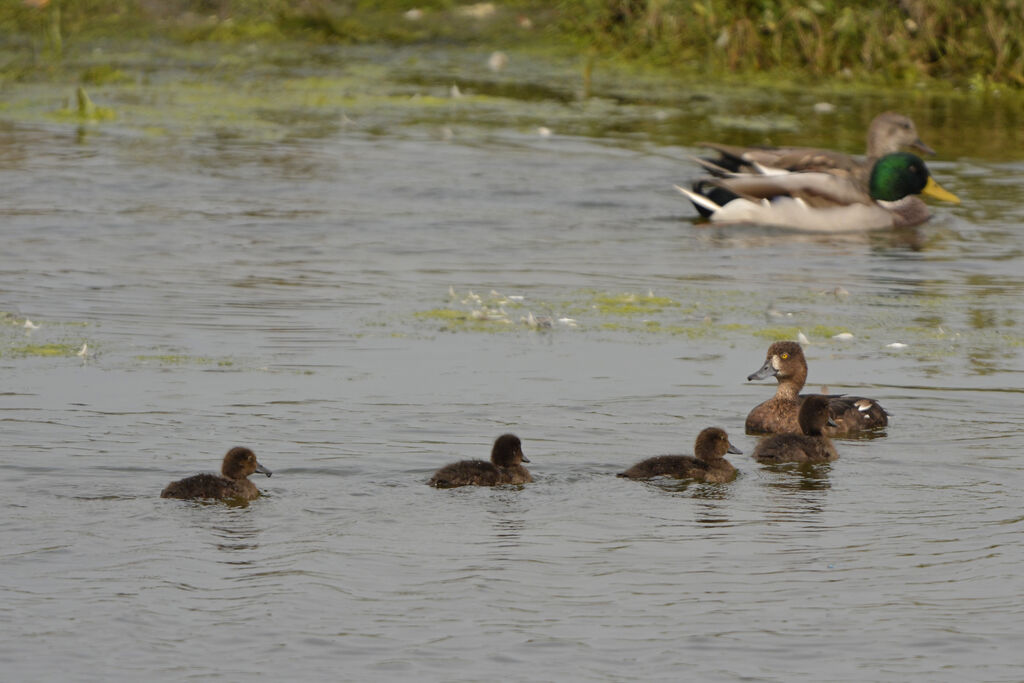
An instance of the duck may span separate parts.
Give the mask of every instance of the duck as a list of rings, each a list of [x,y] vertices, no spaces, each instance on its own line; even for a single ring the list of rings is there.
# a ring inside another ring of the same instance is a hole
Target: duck
[[[639,462],[616,476],[631,479],[648,479],[659,476],[665,476],[711,483],[726,483],[735,478],[737,472],[734,466],[724,458],[725,454],[743,454],[740,450],[731,444],[727,434],[722,428],[710,427],[699,432],[694,445],[694,456],[684,455],[666,455],[653,457]]]
[[[923,160],[911,153],[897,152],[880,158],[874,163],[866,188],[849,176],[825,171],[805,172],[787,172],[765,175],[737,175],[727,178],[699,179],[690,191],[677,185],[676,189],[687,197],[702,215],[714,222],[727,224],[748,223],[773,226],[807,232],[836,233],[910,227],[925,223],[931,216],[927,206],[917,195],[922,194],[956,204],[961,202],[956,195],[946,190],[932,177]]]
[[[261,495],[260,491],[247,477],[254,473],[262,473],[268,477],[272,476],[272,471],[260,464],[252,450],[245,447],[234,447],[227,452],[222,462],[221,475],[205,473],[195,475],[168,484],[161,493],[161,498],[189,499],[254,500]]]
[[[767,168],[785,171],[828,171],[850,176],[866,186],[873,163],[883,156],[910,148],[933,156],[936,151],[922,141],[914,123],[910,118],[897,112],[888,111],[877,115],[869,124],[865,156],[860,158],[832,150],[807,147],[748,147],[725,145],[717,143],[699,142],[698,146],[714,150],[720,155],[717,159],[695,159],[699,164],[714,175],[723,177],[736,173],[751,173],[760,174]]]
[[[494,486],[506,484],[523,484],[533,482],[532,474],[521,464],[531,462],[523,453],[520,439],[515,434],[503,434],[495,440],[489,462],[481,460],[468,460],[456,462],[440,468],[429,480],[429,485],[439,488],[451,488],[470,485],[475,486]]]
[[[761,368],[747,377],[747,381],[760,380],[773,375],[778,380],[775,396],[757,406],[747,415],[745,426],[747,434],[770,433],[801,433],[799,422],[799,410],[809,395],[799,393],[805,383],[807,375],[807,364],[801,345],[792,341],[775,341],[768,349],[765,361]],[[824,433],[829,436],[842,435],[881,428],[888,425],[888,412],[874,399],[844,395],[824,395],[828,402],[830,416],[835,426],[825,426]]]
[[[831,440],[822,431],[827,425],[836,426],[830,415],[830,402],[827,396],[819,395],[811,395],[803,403],[797,416],[801,433],[775,434],[762,438],[753,451],[752,457],[763,464],[794,463],[818,464],[836,460],[839,456]]]

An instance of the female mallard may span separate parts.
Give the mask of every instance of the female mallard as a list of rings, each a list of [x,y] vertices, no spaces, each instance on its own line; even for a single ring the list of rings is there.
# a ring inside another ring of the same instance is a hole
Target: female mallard
[[[873,164],[883,156],[900,151],[908,147],[932,155],[936,152],[921,140],[913,121],[909,117],[893,112],[884,112],[873,119],[869,127],[865,157],[860,158],[832,150],[806,147],[746,147],[723,145],[715,143],[696,143],[719,153],[719,159],[696,159],[702,166],[716,176],[724,176],[733,173],[762,173],[765,168],[787,171],[825,171],[849,175],[866,186]]]
[[[927,207],[916,195],[923,194],[958,204],[959,198],[942,188],[932,177],[923,161],[915,155],[901,152],[883,156],[873,167],[866,190],[851,177],[825,172],[796,172],[771,175],[741,175],[729,178],[697,180],[692,191],[676,186],[679,191],[688,197],[700,213],[718,223],[747,223],[777,226],[797,230],[816,232],[847,232],[919,225],[931,217]]]

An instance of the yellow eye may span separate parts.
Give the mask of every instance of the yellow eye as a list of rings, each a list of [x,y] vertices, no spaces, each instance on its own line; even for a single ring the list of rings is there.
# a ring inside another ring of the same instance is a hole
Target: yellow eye
[[[783,352],[780,356],[783,360],[788,359],[789,355],[790,354]]]

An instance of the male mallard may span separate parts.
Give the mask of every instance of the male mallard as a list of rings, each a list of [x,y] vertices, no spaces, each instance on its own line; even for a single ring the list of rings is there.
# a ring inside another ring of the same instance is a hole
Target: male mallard
[[[696,159],[698,163],[715,176],[724,176],[733,173],[761,173],[763,168],[777,169],[784,171],[830,171],[841,175],[848,174],[866,186],[873,164],[883,156],[901,151],[907,146],[932,155],[936,152],[921,140],[913,122],[909,117],[893,112],[885,112],[875,117],[869,126],[865,158],[859,158],[843,153],[825,149],[805,147],[746,147],[723,145],[715,143],[696,143],[700,146],[717,151],[721,157],[717,159]]]
[[[798,230],[820,232],[846,232],[918,225],[931,217],[927,207],[915,194],[924,194],[958,204],[959,199],[935,182],[921,158],[908,153],[901,152],[884,156],[874,164],[866,190],[852,177],[825,172],[795,172],[767,175],[739,175],[730,178],[697,180],[692,191],[676,186],[679,191],[688,197],[700,213],[717,223],[748,223],[777,226]]]

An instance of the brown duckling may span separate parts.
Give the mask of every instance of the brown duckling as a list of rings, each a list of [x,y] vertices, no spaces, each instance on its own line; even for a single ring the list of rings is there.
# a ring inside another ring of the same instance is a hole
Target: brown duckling
[[[171,483],[164,488],[161,494],[161,498],[195,499],[202,498],[254,500],[261,495],[259,490],[247,477],[253,473],[258,472],[270,477],[273,473],[258,462],[253,451],[244,447],[234,447],[227,452],[223,460],[220,476],[206,473],[196,475]]]
[[[512,434],[504,434],[496,439],[493,446],[490,462],[479,460],[466,460],[447,465],[438,470],[427,483],[438,488],[451,488],[468,485],[489,486],[530,483],[534,480],[529,472],[521,463],[531,461],[523,454],[520,439]]]
[[[727,433],[719,428],[706,428],[697,436],[694,446],[694,456],[680,455],[668,455],[653,457],[642,461],[616,476],[634,479],[647,479],[659,476],[666,476],[683,479],[691,479],[711,483],[725,483],[736,477],[736,469],[723,457],[726,453],[743,454],[730,443]]]
[[[776,434],[764,437],[755,448],[752,457],[763,464],[790,463],[788,462],[816,464],[833,461],[839,457],[832,442],[822,431],[828,424],[835,424],[829,416],[830,404],[828,397],[821,395],[810,395],[804,400],[799,412],[799,423],[802,433]]]
[[[799,393],[805,383],[807,375],[807,365],[800,343],[780,340],[769,347],[764,365],[757,371],[747,377],[748,381],[763,379],[769,376],[775,376],[779,382],[775,396],[755,407],[746,418],[746,433],[800,433],[798,415],[801,405],[808,395]],[[824,433],[829,436],[840,435],[884,427],[888,424],[888,412],[873,399],[844,395],[828,395],[829,411],[835,427],[825,426]]]

